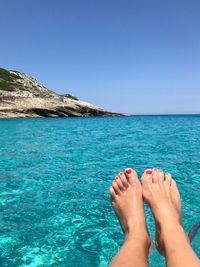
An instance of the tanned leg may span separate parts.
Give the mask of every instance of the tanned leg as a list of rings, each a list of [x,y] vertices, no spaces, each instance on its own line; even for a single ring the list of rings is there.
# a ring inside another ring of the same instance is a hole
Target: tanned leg
[[[164,178],[163,170],[147,170],[143,175],[142,180],[143,196],[146,201],[149,205],[152,211],[156,224],[156,242],[158,251],[166,257],[166,263],[167,267],[200,267],[200,262],[198,258],[192,249],[187,236],[183,228],[181,218],[181,202],[179,192],[175,182],[172,178],[170,174],[166,174]]]

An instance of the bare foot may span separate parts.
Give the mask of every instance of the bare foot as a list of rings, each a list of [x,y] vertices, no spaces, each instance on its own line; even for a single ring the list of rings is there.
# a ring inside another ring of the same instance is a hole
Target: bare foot
[[[114,210],[118,218],[123,231],[124,232],[125,240],[132,238],[136,240],[141,240],[145,242],[146,247],[150,250],[152,244],[147,228],[146,224],[146,220],[144,210],[144,206],[142,194],[142,188],[138,178],[137,174],[134,170],[129,168],[125,170],[125,174],[122,172],[116,177],[112,184],[110,188],[111,202]]]
[[[162,170],[153,169],[155,170],[146,170],[142,177],[142,182],[143,196],[145,200],[149,205],[152,211],[155,220],[156,226],[156,247],[160,254],[165,255],[165,251],[161,228],[168,223],[172,224],[177,225],[177,224],[182,225],[182,220],[181,201],[179,192],[175,182],[172,178],[170,173],[166,173],[164,178],[164,175]]]

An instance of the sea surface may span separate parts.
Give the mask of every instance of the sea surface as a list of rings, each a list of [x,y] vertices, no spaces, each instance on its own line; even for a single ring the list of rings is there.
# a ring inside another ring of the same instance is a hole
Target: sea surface
[[[123,238],[120,227],[111,207],[108,190],[114,176],[127,167],[132,167],[141,175],[146,168],[162,168],[166,171],[171,172],[179,187],[183,203],[183,222],[187,233],[193,224],[200,221],[200,116],[130,116],[132,117],[104,118],[13,119],[0,119],[0,126],[0,267],[37,267],[41,266],[62,267],[106,267],[113,256],[122,244]],[[150,258],[151,266],[156,267],[164,266],[164,259],[154,250]],[[152,237],[154,240],[154,223],[149,207],[145,207],[148,225]],[[200,257],[200,230],[193,242],[193,248]]]

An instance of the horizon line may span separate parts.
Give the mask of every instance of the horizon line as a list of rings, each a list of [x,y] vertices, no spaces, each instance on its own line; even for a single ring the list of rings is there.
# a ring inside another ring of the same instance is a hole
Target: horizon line
[[[125,114],[123,115],[130,116],[176,116],[174,115],[179,116],[187,116],[185,115],[189,116],[196,115],[200,115],[200,113],[167,113],[155,114],[151,113],[153,114]]]

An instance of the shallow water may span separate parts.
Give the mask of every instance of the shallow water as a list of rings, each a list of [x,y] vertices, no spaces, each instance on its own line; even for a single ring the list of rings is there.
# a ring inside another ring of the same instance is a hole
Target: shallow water
[[[178,184],[181,193],[183,204],[183,220],[186,231],[189,231],[192,225],[200,220],[200,116],[139,116],[137,117],[105,118],[27,119],[20,119],[0,120],[0,202],[1,206],[0,227],[0,266],[13,267],[35,266],[83,267],[106,267],[109,261],[116,252],[123,240],[121,231],[110,205],[108,190],[114,176],[120,171],[130,166],[136,169],[141,176],[144,169],[154,167],[161,168],[172,173]],[[151,266],[164,266],[164,259],[155,250],[150,258]],[[154,237],[154,225],[150,210],[146,207],[147,220],[152,237]],[[193,246],[196,252],[200,257],[200,231],[193,241]]]

